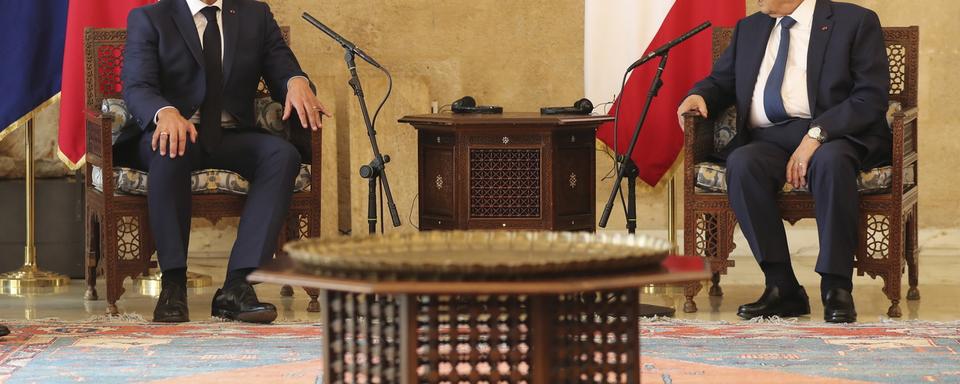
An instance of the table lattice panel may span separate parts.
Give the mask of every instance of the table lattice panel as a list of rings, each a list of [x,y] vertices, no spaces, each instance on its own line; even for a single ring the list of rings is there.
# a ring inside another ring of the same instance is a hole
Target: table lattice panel
[[[552,353],[553,361],[551,365],[551,383],[614,383],[633,384],[638,382],[639,346],[639,334],[638,313],[639,297],[636,289],[622,291],[596,292],[561,295],[556,306],[556,322],[553,327],[554,349]]]
[[[539,218],[541,214],[541,153],[539,149],[523,149],[509,148],[507,149],[471,149],[469,157],[470,177],[470,216],[477,218]]]
[[[417,343],[417,374],[419,382],[432,384],[447,383],[531,383],[530,330],[527,314],[528,302],[526,296],[420,296],[416,306]]]
[[[325,336],[328,369],[329,378],[324,378],[324,383],[340,384],[367,383],[399,383],[402,372],[400,361],[400,322],[399,305],[394,297],[328,291],[326,312],[329,334]]]

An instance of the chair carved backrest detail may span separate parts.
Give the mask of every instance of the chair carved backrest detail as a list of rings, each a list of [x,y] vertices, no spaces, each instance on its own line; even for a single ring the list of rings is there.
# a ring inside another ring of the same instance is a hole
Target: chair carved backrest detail
[[[915,26],[908,27],[883,27],[883,33],[889,62],[890,80],[890,100],[899,102],[906,109],[917,106],[918,88],[918,69],[919,27]],[[733,34],[733,28],[723,27],[714,29],[713,36],[713,60],[715,61],[729,45]]]
[[[89,111],[98,111],[104,98],[122,98],[122,89],[121,74],[123,63],[123,54],[127,35],[125,29],[109,28],[86,28],[84,36],[85,106]],[[280,30],[285,41],[290,45],[290,32],[289,27],[283,26]],[[270,96],[262,79],[258,91],[258,97]]]

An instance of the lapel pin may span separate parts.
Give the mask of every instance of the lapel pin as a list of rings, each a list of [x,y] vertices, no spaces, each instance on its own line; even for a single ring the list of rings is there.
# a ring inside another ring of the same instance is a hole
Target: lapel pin
[[[229,12],[231,14],[236,14],[236,10],[232,9],[230,9]]]
[[[829,28],[829,27],[825,25],[821,27],[822,32],[823,31],[827,31]]]

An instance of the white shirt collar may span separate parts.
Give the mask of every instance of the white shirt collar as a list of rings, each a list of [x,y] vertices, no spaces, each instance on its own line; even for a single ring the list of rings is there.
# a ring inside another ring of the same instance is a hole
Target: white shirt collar
[[[210,6],[214,6],[219,7],[222,11],[223,7],[223,0],[217,0],[214,4],[210,5],[201,0],[185,0],[189,8],[191,15],[195,16],[204,8]]]
[[[808,29],[812,27],[812,23],[817,0],[804,0],[789,16],[797,22],[800,26]],[[782,17],[777,19],[778,26]],[[200,1],[198,0],[190,0],[193,1]],[[219,2],[223,0],[218,0]]]

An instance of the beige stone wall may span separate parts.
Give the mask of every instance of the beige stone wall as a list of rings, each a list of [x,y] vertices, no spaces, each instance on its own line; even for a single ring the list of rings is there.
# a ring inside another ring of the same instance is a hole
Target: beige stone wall
[[[583,95],[583,2],[579,0],[481,0],[467,1],[381,0],[269,0],[280,23],[292,27],[293,48],[305,69],[319,86],[322,101],[335,111],[335,118],[325,120],[323,170],[324,180],[323,230],[327,235],[351,227],[356,234],[366,232],[366,183],[356,176],[358,167],[371,159],[357,104],[346,83],[347,75],[339,46],[299,17],[305,10],[362,47],[390,69],[394,76],[394,93],[378,120],[378,132],[382,151],[392,156],[389,173],[405,230],[412,230],[409,218],[416,196],[415,132],[408,126],[395,123],[402,115],[428,112],[431,100],[445,104],[468,93],[482,102],[499,104],[511,111],[533,111],[543,105],[567,105]],[[960,26],[952,20],[960,13],[960,2],[953,0],[890,1],[851,0],[878,11],[885,26],[921,25],[920,141],[922,182],[921,203],[921,225],[927,227],[955,227],[960,225],[960,207],[956,204],[950,181],[953,154],[960,152],[960,140],[955,140],[951,127],[960,126],[960,111],[949,92],[960,87],[960,76],[952,68],[960,59],[955,37],[960,35]],[[640,228],[664,228],[666,220],[665,187],[640,187]],[[48,112],[38,120],[38,156],[53,164],[56,114]],[[13,160],[22,157],[22,141],[16,133],[0,144],[0,177],[9,176],[23,165]],[[376,107],[386,88],[386,79],[361,62],[361,74],[371,109]],[[598,200],[604,200],[610,183],[599,179],[612,167],[608,157],[598,153]],[[623,228],[622,212],[618,206],[608,228]],[[746,0],[748,13],[757,10],[754,0]],[[63,172],[52,164],[50,173]],[[599,214],[603,202],[597,201]]]

